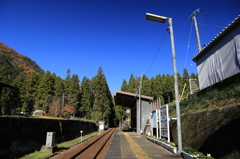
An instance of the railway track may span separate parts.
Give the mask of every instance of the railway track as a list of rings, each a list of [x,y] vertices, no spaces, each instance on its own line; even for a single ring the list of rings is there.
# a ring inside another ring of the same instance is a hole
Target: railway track
[[[59,154],[58,156],[54,157],[54,159],[103,159],[105,156],[108,150],[110,144],[115,133],[117,129],[118,128],[111,128],[109,129],[103,133],[81,144],[71,149],[65,151]]]

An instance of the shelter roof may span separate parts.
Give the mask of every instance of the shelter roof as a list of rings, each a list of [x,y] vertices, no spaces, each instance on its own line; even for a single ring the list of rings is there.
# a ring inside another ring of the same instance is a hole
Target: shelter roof
[[[205,52],[213,46],[221,39],[225,36],[234,28],[238,26],[239,26],[240,20],[240,16],[239,14],[237,18],[236,18],[226,27],[213,39],[198,53],[193,57],[193,61],[196,62],[201,56],[205,54]]]
[[[114,99],[115,105],[118,105],[126,107],[130,107],[134,106],[134,103],[135,105],[137,99],[139,98],[138,94],[131,93],[122,91],[115,91],[114,94]],[[153,97],[145,96],[146,95],[141,95],[141,100],[150,101],[154,100],[153,99]]]

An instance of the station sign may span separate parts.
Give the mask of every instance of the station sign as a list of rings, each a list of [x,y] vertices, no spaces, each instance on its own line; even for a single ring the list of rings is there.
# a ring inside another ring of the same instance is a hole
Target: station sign
[[[161,137],[167,138],[170,142],[170,136],[169,121],[168,106],[169,105],[165,105],[161,107],[160,108],[160,113],[161,129]]]

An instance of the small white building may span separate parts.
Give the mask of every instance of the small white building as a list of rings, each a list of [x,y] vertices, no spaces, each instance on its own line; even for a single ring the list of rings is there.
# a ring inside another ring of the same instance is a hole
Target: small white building
[[[34,112],[32,116],[44,116],[44,114],[43,110],[38,110],[34,111]]]
[[[238,17],[233,20],[230,24],[211,41],[197,54],[194,56],[193,61],[196,62],[197,66],[198,75],[199,81],[199,86],[200,90],[212,85],[225,79],[239,73],[240,71],[240,14]]]

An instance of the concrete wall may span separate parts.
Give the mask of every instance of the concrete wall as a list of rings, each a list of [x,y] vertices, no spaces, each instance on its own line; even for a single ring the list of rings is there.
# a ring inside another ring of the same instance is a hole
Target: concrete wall
[[[235,106],[230,106],[212,110],[208,111],[204,111],[186,115],[181,116],[182,136],[182,140],[183,146],[189,146],[200,151],[204,153],[209,153],[215,158],[240,158],[240,106],[239,105]],[[171,135],[171,139],[177,144],[177,125],[175,120],[170,122]]]
[[[146,101],[142,100],[141,103],[141,114],[140,112],[141,116],[141,126],[140,128],[140,123],[138,118],[139,116],[138,117],[139,111],[138,112],[139,108],[139,100],[137,100],[137,113],[136,111],[137,117],[137,132],[140,132],[141,129],[142,131],[145,127],[146,123],[146,119],[149,118],[151,111],[151,103],[150,105],[149,101]]]
[[[60,143],[66,141],[71,140],[80,136],[80,130],[83,130],[83,135],[96,131],[97,131],[97,126],[93,123],[81,121],[73,120],[61,120],[45,119],[23,118],[0,117],[0,158],[17,158],[36,150],[40,150],[41,146],[46,145],[46,138],[47,132],[56,132],[56,143]]]

